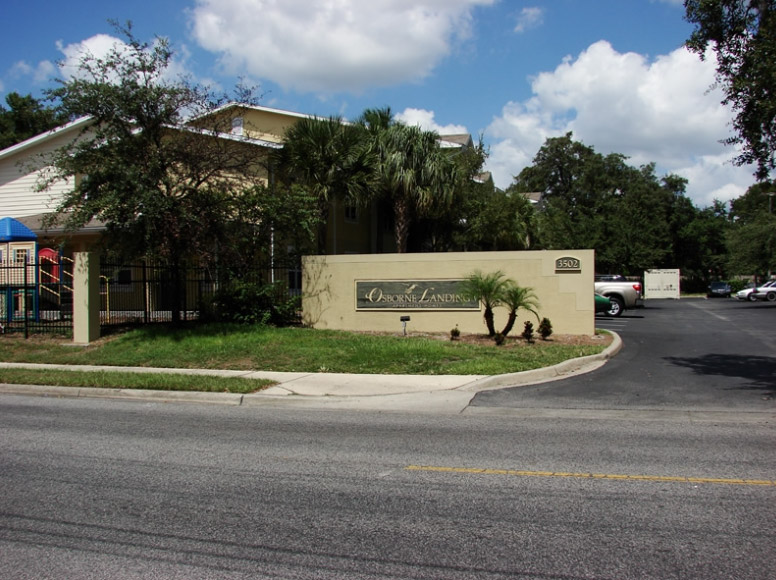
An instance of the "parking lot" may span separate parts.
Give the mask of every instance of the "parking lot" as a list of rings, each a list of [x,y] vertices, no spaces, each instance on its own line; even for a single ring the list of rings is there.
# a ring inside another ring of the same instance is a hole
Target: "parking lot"
[[[620,318],[596,317],[596,327],[617,332],[623,340],[624,347],[617,356],[593,373],[545,384],[480,393],[471,404],[477,406],[528,408],[631,409],[687,410],[754,412],[776,411],[776,333],[772,330],[776,316],[776,304],[765,302],[748,302],[722,298],[688,298],[679,300],[650,300],[641,308],[625,312]]]

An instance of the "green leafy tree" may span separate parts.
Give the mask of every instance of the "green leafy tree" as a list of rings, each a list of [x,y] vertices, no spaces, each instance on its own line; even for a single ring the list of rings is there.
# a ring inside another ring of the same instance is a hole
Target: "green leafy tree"
[[[364,204],[369,199],[375,167],[375,159],[368,141],[357,127],[346,123],[339,117],[324,118],[302,118],[286,131],[284,145],[275,156],[281,179],[288,184],[297,184],[305,189],[316,199],[320,222],[318,237],[318,253],[326,253],[326,224],[328,220],[328,207],[331,199],[338,198]]]
[[[734,274],[764,276],[771,274],[776,268],[776,219],[774,213],[776,203],[773,185],[767,181],[753,186],[742,196],[732,202],[730,216],[731,221],[726,238],[728,251],[726,267]]]
[[[590,248],[596,250],[596,268],[601,272],[615,272],[627,275],[640,275],[645,269],[680,266],[675,261],[675,244],[680,238],[677,232],[695,216],[695,209],[684,196],[685,181],[678,176],[668,175],[660,179],[655,174],[655,164],[648,164],[638,168],[628,165],[626,157],[620,154],[600,155],[592,148],[573,140],[572,133],[561,137],[548,139],[538,152],[532,165],[521,171],[510,188],[509,192],[541,192],[543,197],[535,216],[535,226],[530,227],[537,246],[549,249],[575,249]],[[690,212],[681,223],[672,223],[677,208]]]
[[[502,298],[502,304],[509,309],[508,320],[501,334],[506,337],[512,330],[517,319],[518,311],[521,309],[526,310],[534,314],[539,321],[538,308],[539,308],[538,299],[531,288],[525,287],[521,287],[514,283],[510,283],[503,289]]]
[[[484,320],[488,331],[488,335],[492,337],[496,335],[494,320],[494,309],[503,303],[504,295],[505,290],[510,286],[511,281],[506,278],[503,271],[497,271],[490,273],[484,273],[478,270],[466,277],[462,283],[461,288],[462,294],[469,296],[480,301],[484,307]]]
[[[776,209],[776,185],[768,181],[758,183],[750,187],[745,194],[732,201],[730,211],[730,219],[735,222],[740,223],[747,223],[752,221],[764,213],[773,213]]]
[[[63,113],[53,108],[47,107],[29,94],[24,96],[12,91],[5,98],[8,109],[0,105],[0,149],[4,149],[29,138],[66,123],[68,119]]]
[[[548,139],[535,156],[532,165],[522,170],[513,183],[513,190],[524,192],[543,192],[543,206],[537,218],[537,227],[542,248],[598,248],[603,246],[602,242],[606,216],[604,210],[609,198],[616,190],[605,163],[617,162],[619,158],[606,159],[591,148],[573,140],[571,132],[561,137]]]
[[[447,149],[443,152],[450,157],[456,168],[454,186],[450,203],[435,204],[421,217],[416,220],[410,232],[410,240],[413,248],[431,252],[484,249],[493,249],[484,246],[478,224],[483,220],[482,212],[497,202],[494,198],[498,191],[489,175],[483,172],[483,167],[488,155],[482,139],[475,146],[458,149]]]
[[[672,196],[662,188],[654,174],[654,166],[650,164],[637,169],[627,166],[621,159],[615,171],[611,176],[617,190],[608,198],[608,206],[604,211],[605,218],[603,244],[595,249],[597,265],[603,271],[619,271],[633,275],[651,268],[669,266],[666,262],[671,253],[671,243],[669,223],[669,215]]]
[[[232,276],[240,277],[254,271],[258,262],[279,266],[298,266],[302,255],[315,251],[320,218],[316,198],[304,188],[294,185],[287,187],[282,184],[269,185],[256,184],[235,197],[233,207],[234,216],[219,255],[220,267]]]
[[[214,111],[225,100],[186,80],[168,78],[173,52],[166,39],[158,38],[151,44],[136,40],[129,25],[117,28],[126,40],[116,45],[103,57],[85,54],[74,77],[60,81],[58,87],[48,91],[48,96],[60,103],[62,112],[69,118],[89,117],[92,121],[87,130],[71,143],[55,151],[50,161],[54,169],[40,186],[45,187],[65,178],[77,177],[72,191],[65,195],[58,207],[58,217],[68,228],[77,229],[95,218],[106,223],[112,249],[123,258],[147,257],[168,264],[176,274],[188,262],[202,263],[214,258],[217,248],[221,247],[235,216],[234,201],[246,187],[261,180],[261,149],[251,144],[218,138],[219,132],[228,132],[230,126],[212,126],[206,131],[184,124],[189,118]]]
[[[532,249],[537,234],[536,221],[536,213],[529,199],[523,194],[510,189],[506,191],[495,188],[491,181],[484,183],[474,181],[455,198],[448,211],[441,215],[434,225],[423,223],[422,228],[440,231],[438,238],[446,235],[447,246],[440,246],[438,250],[479,251],[508,251]]]
[[[687,43],[688,48],[704,59],[709,45],[716,53],[718,83],[726,93],[723,103],[731,106],[735,114],[733,125],[736,135],[726,140],[730,145],[741,145],[741,152],[734,158],[739,165],[756,164],[756,176],[761,180],[766,178],[776,165],[776,95],[773,90],[776,65],[774,50],[776,43],[776,0],[685,0],[686,19],[696,26]]]
[[[392,208],[397,252],[405,254],[411,223],[429,214],[437,207],[451,202],[458,178],[457,168],[449,156],[441,149],[438,133],[423,130],[416,126],[409,126],[396,122],[391,118],[390,109],[366,110],[358,121],[369,137],[371,152],[376,156],[375,163],[376,195]]]
[[[261,154],[257,147],[215,137],[221,126],[208,133],[185,126],[186,118],[213,111],[221,102],[201,87],[192,85],[181,79],[170,80],[166,77],[173,53],[165,38],[157,38],[153,45],[138,41],[129,27],[119,29],[126,37],[125,43],[114,46],[104,58],[86,54],[81,60],[77,74],[47,93],[61,103],[61,108],[70,118],[91,117],[92,123],[79,138],[55,152],[52,162],[55,169],[43,186],[74,175],[78,177],[72,192],[65,196],[57,211],[71,228],[81,227],[94,218],[103,220],[128,257],[147,256],[173,264],[209,256],[223,229],[224,220],[231,218],[231,201],[257,177],[257,159]]]
[[[727,266],[731,273],[746,275],[756,274],[760,276],[772,274],[776,269],[776,216],[769,213],[764,213],[745,224],[736,224],[730,229],[727,240],[729,251]]]

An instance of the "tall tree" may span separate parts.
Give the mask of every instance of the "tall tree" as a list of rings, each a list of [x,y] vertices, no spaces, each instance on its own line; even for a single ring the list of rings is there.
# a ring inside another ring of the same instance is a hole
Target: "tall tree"
[[[681,238],[676,234],[683,224],[672,224],[676,208],[692,209],[692,205],[684,196],[685,180],[671,174],[660,179],[655,175],[653,163],[637,168],[627,165],[627,158],[620,154],[600,155],[592,148],[575,141],[570,133],[562,137],[548,139],[536,155],[533,165],[522,170],[509,189],[515,192],[542,192],[543,199],[536,215],[539,246],[550,249],[592,248],[596,250],[596,267],[601,272],[615,272],[627,275],[640,275],[645,269],[678,266],[673,259],[676,255],[674,243]],[[692,221],[694,214],[685,221]]]
[[[475,146],[444,150],[455,164],[457,181],[453,189],[452,200],[449,204],[438,204],[427,213],[425,218],[418,219],[411,229],[410,239],[414,247],[426,251],[459,251],[524,249],[520,244],[520,234],[514,231],[513,214],[509,196],[496,188],[489,174],[482,171],[488,153],[481,138]]]
[[[103,57],[85,53],[74,76],[60,81],[58,87],[48,91],[48,96],[61,104],[62,111],[70,118],[89,117],[92,123],[77,139],[54,152],[50,161],[54,169],[41,186],[46,187],[60,180],[76,176],[73,189],[64,196],[58,207],[58,217],[68,228],[76,229],[96,218],[106,223],[113,251],[126,258],[148,257],[172,266],[174,280],[180,281],[181,267],[188,262],[202,263],[213,256],[229,229],[229,223],[234,217],[233,200],[247,187],[263,178],[260,165],[262,150],[250,143],[220,138],[219,134],[228,132],[231,127],[214,125],[203,131],[184,123],[192,117],[214,111],[224,101],[205,89],[181,79],[169,79],[169,68],[174,53],[166,39],[158,38],[151,44],[136,40],[129,25],[116,28],[126,39],[118,43]]]
[[[67,122],[66,116],[55,108],[47,107],[30,94],[23,96],[15,92],[11,92],[7,95],[5,100],[9,108],[7,109],[0,104],[0,149],[3,149],[54,128]]]
[[[745,194],[732,202],[730,215],[731,223],[728,229],[726,241],[728,246],[727,267],[731,273],[762,277],[776,271],[776,202],[773,184],[765,182],[751,186]]]
[[[776,42],[776,0],[685,0],[686,19],[696,26],[686,45],[703,59],[709,46],[716,52],[717,66],[717,79],[725,94],[724,103],[730,105],[735,113],[733,124],[736,134],[727,140],[728,144],[739,145],[743,148],[735,159],[737,164],[755,164],[758,180],[766,179],[776,166],[776,95],[773,89],[776,72],[776,58],[773,53]]]
[[[605,209],[609,199],[617,189],[611,180],[612,167],[621,161],[620,157],[605,158],[592,148],[573,140],[572,133],[560,137],[548,139],[537,153],[531,166],[524,169],[516,177],[511,190],[526,192],[541,192],[543,200],[538,219],[540,242],[546,248],[597,248],[602,246],[602,237],[605,230]]]
[[[324,118],[302,118],[288,129],[285,135],[283,148],[277,151],[275,156],[281,180],[289,184],[297,184],[306,189],[317,201],[320,223],[318,235],[318,253],[326,253],[326,229],[329,201],[334,198],[346,199],[352,202],[363,202],[368,198],[373,180],[374,158],[368,142],[358,127],[346,123],[339,117]]]
[[[379,198],[387,202],[393,209],[395,239],[397,252],[406,253],[410,224],[427,215],[440,204],[447,204],[451,201],[458,177],[458,171],[450,156],[443,151],[439,143],[439,136],[436,132],[423,130],[416,126],[408,126],[397,122],[391,117],[389,108],[381,109],[367,109],[358,121],[369,137],[372,152],[376,155],[375,164],[376,193]]]
[[[203,88],[181,79],[168,79],[173,52],[166,39],[158,38],[151,44],[138,41],[128,25],[118,29],[126,39],[118,43],[103,58],[88,53],[83,56],[75,76],[60,81],[60,86],[47,92],[49,97],[61,103],[61,109],[69,118],[90,117],[91,125],[76,140],[56,151],[52,160],[55,170],[42,186],[73,175],[79,176],[72,191],[65,195],[58,208],[59,217],[71,228],[78,229],[95,217],[105,222],[116,249],[126,257],[146,256],[181,266],[187,259],[202,260],[211,255],[225,231],[225,220],[231,218],[231,201],[258,176],[260,151],[257,147],[217,137],[220,130],[227,133],[229,126],[214,126],[207,132],[184,125],[189,117],[210,112],[223,102]]]

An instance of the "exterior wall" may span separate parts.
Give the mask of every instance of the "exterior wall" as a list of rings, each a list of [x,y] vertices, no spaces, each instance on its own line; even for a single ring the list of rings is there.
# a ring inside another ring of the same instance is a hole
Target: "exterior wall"
[[[411,332],[448,332],[456,326],[464,333],[485,333],[483,310],[466,310],[399,308],[372,310],[357,309],[356,281],[405,281],[410,285],[417,281],[461,280],[476,270],[486,273],[500,270],[522,287],[531,287],[539,300],[539,317],[549,317],[555,333],[589,335],[595,334],[594,287],[594,250],[589,250],[497,252],[310,256],[303,258],[303,317],[305,324],[322,329],[331,329],[400,332],[403,328],[400,316],[411,316],[406,328]],[[557,270],[557,259],[572,257],[578,260],[578,270]],[[532,314],[520,311],[513,332],[518,335],[525,320],[537,321]],[[494,312],[497,331],[504,326],[507,318],[507,309],[499,308]]]
[[[252,138],[281,143],[287,129],[298,121],[299,119],[308,116],[283,111],[279,111],[252,109],[243,109],[244,127],[246,135]]]
[[[326,254],[362,254],[372,252],[372,225],[371,208],[358,207],[355,211],[355,220],[352,213],[348,214],[346,203],[342,200],[336,199],[330,202],[327,225],[327,241]]]
[[[72,189],[72,180],[61,181],[45,191],[37,191],[38,180],[45,169],[39,157],[48,154],[71,141],[76,136],[71,132],[64,132],[59,135],[36,145],[3,155],[0,159],[0,217],[11,217],[15,218],[37,214],[48,213],[54,210],[64,194]]]

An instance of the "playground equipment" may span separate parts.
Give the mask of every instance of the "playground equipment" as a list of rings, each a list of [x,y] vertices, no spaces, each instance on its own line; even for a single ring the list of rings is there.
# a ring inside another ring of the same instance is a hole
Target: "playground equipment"
[[[67,260],[62,258],[56,250],[45,248],[38,251],[37,235],[19,221],[8,217],[0,219],[0,325],[4,329],[7,324],[21,320],[61,319],[68,306],[67,301],[72,299],[72,269]]]

